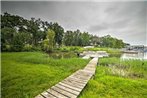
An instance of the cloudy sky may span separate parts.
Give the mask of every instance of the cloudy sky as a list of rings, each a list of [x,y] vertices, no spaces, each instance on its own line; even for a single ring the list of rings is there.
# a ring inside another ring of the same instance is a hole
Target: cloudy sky
[[[81,2],[83,1],[79,2],[72,1],[68,2],[64,1],[65,2],[53,1],[17,1],[13,2],[7,1],[1,3],[2,11],[2,13],[7,11],[8,12],[12,14],[16,14],[24,17],[28,19],[32,18],[30,17],[40,18],[47,21],[52,22],[57,22],[62,26],[63,26],[65,30],[74,30],[79,29],[82,31],[86,31],[94,35],[103,36],[108,34],[112,36],[117,38],[122,39],[126,42],[134,45],[139,44],[147,45],[147,31],[146,27],[147,19],[147,2],[144,1],[140,2],[93,2],[87,1]]]

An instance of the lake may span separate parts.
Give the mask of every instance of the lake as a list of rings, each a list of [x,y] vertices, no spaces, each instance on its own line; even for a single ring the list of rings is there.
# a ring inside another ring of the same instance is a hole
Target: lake
[[[121,59],[134,59],[147,60],[147,52],[139,52],[137,53],[124,53],[121,55]]]

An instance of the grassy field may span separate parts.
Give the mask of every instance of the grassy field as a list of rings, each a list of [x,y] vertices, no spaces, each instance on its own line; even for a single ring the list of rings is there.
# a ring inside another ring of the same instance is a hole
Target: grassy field
[[[147,61],[131,60],[123,61],[118,58],[112,57],[108,58],[104,58],[100,59],[99,64],[99,65],[97,68],[95,77],[89,81],[86,87],[82,93],[79,98],[147,98]]]
[[[13,53],[2,53],[1,55],[2,59],[1,61],[2,65],[1,88],[2,94],[2,98],[32,98],[46,89],[47,89],[53,85],[60,81],[71,74],[75,71],[79,69],[84,67],[89,61],[90,60],[84,60],[76,57],[72,58],[54,59],[50,57],[46,54],[39,52],[15,52]]]
[[[46,89],[47,89],[71,74],[75,71],[79,69],[84,67],[89,61],[90,60],[84,60],[76,57],[76,55],[73,50],[70,54],[71,49],[68,52],[64,53],[66,51],[60,52],[61,51],[55,52],[49,55],[41,52],[21,52],[7,53],[3,53],[1,54],[2,60],[1,59],[2,67],[1,86],[2,94],[2,98],[32,98]],[[147,98],[147,61],[133,60],[121,60],[117,57],[113,57],[117,55],[107,58],[101,58],[99,61],[99,66],[97,66],[96,74],[95,74],[94,78],[89,81],[86,87],[83,91],[79,97],[80,98]],[[120,53],[119,52],[112,51],[108,53]]]

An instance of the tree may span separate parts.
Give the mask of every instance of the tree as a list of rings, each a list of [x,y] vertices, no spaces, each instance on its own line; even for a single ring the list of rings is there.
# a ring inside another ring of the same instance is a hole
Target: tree
[[[72,45],[73,37],[73,32],[71,31],[67,31],[64,35],[64,40],[63,41],[66,46],[71,46]]]
[[[22,51],[25,44],[25,34],[23,33],[16,33],[14,37],[13,38],[11,49],[13,51],[18,51],[16,52],[21,51]]]
[[[89,36],[88,32],[83,32],[85,33],[80,32],[80,30],[75,30],[77,31],[67,31],[64,35],[64,44],[68,46],[85,46],[90,44],[90,34]]]
[[[53,30],[55,33],[55,43],[60,46],[61,46],[64,32],[63,26],[62,28],[58,23],[52,23],[54,24],[50,23],[49,29]]]
[[[94,35],[90,35],[90,44],[96,46],[100,46],[102,43],[102,38],[95,35],[93,36]]]
[[[89,36],[88,32],[83,32],[85,33],[81,34],[82,44],[82,46],[86,46],[90,44],[90,34]]]
[[[45,50],[47,52],[52,52],[52,51],[54,47],[55,41],[54,43],[55,33],[53,30],[49,29],[47,33],[46,39],[43,41],[43,50]]]
[[[17,31],[13,28],[5,27],[6,28],[2,28],[1,31],[1,39],[2,45],[1,43],[2,47],[2,51],[9,51],[13,41],[13,37],[15,36],[16,32]]]
[[[123,48],[124,46],[124,42],[123,41],[116,38],[114,38],[109,35],[102,37],[102,42],[101,46],[105,47],[116,48]]]

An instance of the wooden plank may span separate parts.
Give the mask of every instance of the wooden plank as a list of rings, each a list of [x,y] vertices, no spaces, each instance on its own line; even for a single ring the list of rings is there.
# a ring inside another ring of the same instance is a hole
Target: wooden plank
[[[49,89],[46,91],[53,95],[59,98],[70,98],[66,96],[52,89]]]
[[[82,73],[83,72],[80,72],[75,74],[71,75],[73,76],[80,76],[84,78],[85,78],[86,75],[86,77],[90,76],[90,75]]]
[[[82,80],[87,82],[87,78],[79,75],[73,74],[75,75],[71,75],[71,77],[74,77]]]
[[[90,76],[92,74],[82,71],[84,70],[81,70],[77,73],[76,74],[84,75],[82,76]]]
[[[82,81],[87,83],[87,80],[84,80],[76,77],[70,76],[70,78]]]
[[[85,77],[91,77],[91,74],[82,72],[75,74],[78,75]]]
[[[57,84],[58,85],[54,85],[57,87],[69,92],[75,95],[78,95],[79,93],[79,91],[74,90],[70,88]]]
[[[95,70],[93,71],[94,70],[84,69],[84,71],[86,71],[92,74],[92,76],[95,72]]]
[[[40,95],[38,95],[34,98],[45,98],[43,96],[39,94]]]
[[[75,90],[79,92],[82,90],[80,89],[75,87],[61,82],[58,83],[58,84],[69,88]]]
[[[58,98],[49,93],[45,91],[42,93],[40,94],[46,98]]]
[[[62,80],[65,81],[70,82],[76,84],[80,86],[84,86],[86,84],[75,81],[73,81],[69,79],[67,80]]]
[[[64,81],[61,82],[69,85],[72,86],[73,86],[77,88],[82,89],[83,87],[84,86],[80,86],[76,84],[70,82]]]
[[[55,86],[53,87],[52,88],[52,89],[61,93],[64,95],[68,96],[70,98],[76,98],[78,96],[76,95],[62,89]]]
[[[88,77],[86,77],[79,75],[74,75],[71,77],[75,77],[86,81],[88,80]]]
[[[86,83],[88,83],[80,80],[80,79],[71,78],[68,78],[64,80],[69,80],[74,81],[85,84]]]

